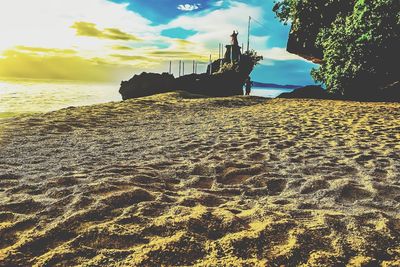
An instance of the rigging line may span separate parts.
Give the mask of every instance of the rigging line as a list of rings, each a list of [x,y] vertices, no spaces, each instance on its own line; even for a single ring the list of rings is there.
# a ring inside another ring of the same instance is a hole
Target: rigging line
[[[257,20],[255,18],[251,17],[252,20],[261,26],[267,29],[268,27],[263,24]]]

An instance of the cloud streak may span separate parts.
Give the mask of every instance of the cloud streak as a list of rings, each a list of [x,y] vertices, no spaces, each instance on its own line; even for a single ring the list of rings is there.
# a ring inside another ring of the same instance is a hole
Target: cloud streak
[[[201,4],[197,3],[198,4],[182,4],[178,5],[177,9],[183,11],[191,11],[198,10],[200,8]]]
[[[149,60],[149,58],[144,56],[131,55],[119,54],[112,54],[111,57],[117,58],[123,61],[136,61],[140,60],[141,61],[145,61]]]
[[[131,51],[129,50],[135,50],[131,47],[122,45],[113,45],[112,48],[114,50],[127,50]]]
[[[48,48],[38,47],[20,46],[16,46],[15,49],[17,51],[27,52],[38,53],[43,53],[50,54],[48,53],[56,54],[60,54],[64,55],[69,54],[76,54],[77,52],[76,50],[70,49],[66,49]]]
[[[82,22],[76,22],[70,27],[76,30],[77,37],[78,36],[95,37],[97,38],[114,40],[135,41],[140,41],[141,39],[131,34],[126,33],[116,28],[106,28],[103,30],[99,30],[96,25],[96,24],[88,22],[84,22],[80,21]]]

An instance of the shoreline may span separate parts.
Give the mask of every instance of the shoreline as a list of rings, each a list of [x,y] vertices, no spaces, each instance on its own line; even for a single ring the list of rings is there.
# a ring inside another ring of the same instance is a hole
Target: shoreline
[[[76,265],[84,262],[95,265],[191,265],[204,266],[208,264],[257,266],[286,264],[291,265],[378,264],[397,265],[400,259],[400,185],[397,178],[400,172],[399,129],[400,103],[368,103],[332,100],[268,99],[253,97],[204,98],[181,92],[175,92],[124,101],[63,109],[35,116],[12,119],[3,126],[0,161],[0,238],[6,242],[0,247],[0,264]]]

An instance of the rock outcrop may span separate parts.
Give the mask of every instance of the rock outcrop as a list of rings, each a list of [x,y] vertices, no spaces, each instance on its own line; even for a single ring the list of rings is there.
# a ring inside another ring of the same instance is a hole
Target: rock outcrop
[[[320,86],[306,86],[295,90],[289,93],[283,93],[278,96],[278,98],[292,98],[315,99],[343,100],[359,101],[376,102],[400,102],[400,81],[395,82],[386,87],[381,89],[373,95],[355,96],[352,97],[348,96],[338,95],[330,93],[324,89]]]
[[[191,93],[217,97],[239,95],[243,95],[243,85],[246,77],[239,75],[234,71],[230,71],[223,73],[217,73],[212,75],[204,74],[192,74],[183,76],[176,78],[172,75],[167,73],[160,74],[154,73],[148,73],[144,72],[140,75],[136,75],[128,81],[123,81],[119,91],[122,96],[123,100],[153,95],[156,94],[179,90],[186,91]]]
[[[238,33],[233,31],[231,45],[226,45],[226,52],[224,57],[212,62],[208,65],[206,73],[198,74],[193,73],[176,78],[171,74],[165,73],[160,74],[154,73],[148,73],[144,72],[139,75],[135,75],[128,81],[123,81],[119,91],[124,100],[134,98],[146,96],[178,90],[191,93],[215,97],[243,95],[243,86],[258,61],[262,60],[262,56],[258,56],[255,51],[248,51],[242,55],[241,48],[238,44],[237,37]]]
[[[320,63],[323,57],[323,53],[322,49],[316,46],[316,42],[317,36],[321,29],[329,26],[335,20],[338,15],[348,15],[354,6],[354,1],[342,0],[329,1],[311,0],[311,3],[304,3],[307,5],[314,8],[299,8],[299,13],[293,22],[287,46],[287,51],[300,56],[315,63]],[[301,0],[297,5],[304,5]]]
[[[123,81],[119,91],[124,100],[134,98],[146,96],[178,90],[186,91],[194,94],[198,94],[215,97],[231,96],[243,94],[243,85],[253,69],[257,61],[257,56],[253,54],[244,54],[240,56],[240,61],[231,62],[225,59],[220,59],[213,62],[208,66],[208,72],[201,74],[191,74],[175,78],[172,74],[164,73],[161,74],[144,72],[131,78],[129,81]],[[210,75],[210,68],[212,68]]]
[[[316,99],[332,99],[335,97],[331,94],[330,94],[320,86],[307,86],[300,88],[293,91],[289,93],[283,93],[278,96],[278,98],[295,98]]]
[[[160,74],[143,72],[142,74],[136,75],[128,81],[122,81],[121,86],[119,91],[122,96],[124,100],[131,98],[135,98],[140,97],[153,95],[159,93],[169,92],[174,87],[176,82],[174,76],[167,73]]]

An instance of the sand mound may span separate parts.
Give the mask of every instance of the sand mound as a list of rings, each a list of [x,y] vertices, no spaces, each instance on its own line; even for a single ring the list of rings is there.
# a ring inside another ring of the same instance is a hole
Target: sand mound
[[[248,97],[237,97],[214,99],[179,93],[169,93],[145,98],[88,107],[69,108],[35,117],[26,117],[6,121],[2,126],[0,149],[0,266],[188,266],[343,266],[400,266],[400,144],[400,104],[344,102],[340,101],[267,99]]]

